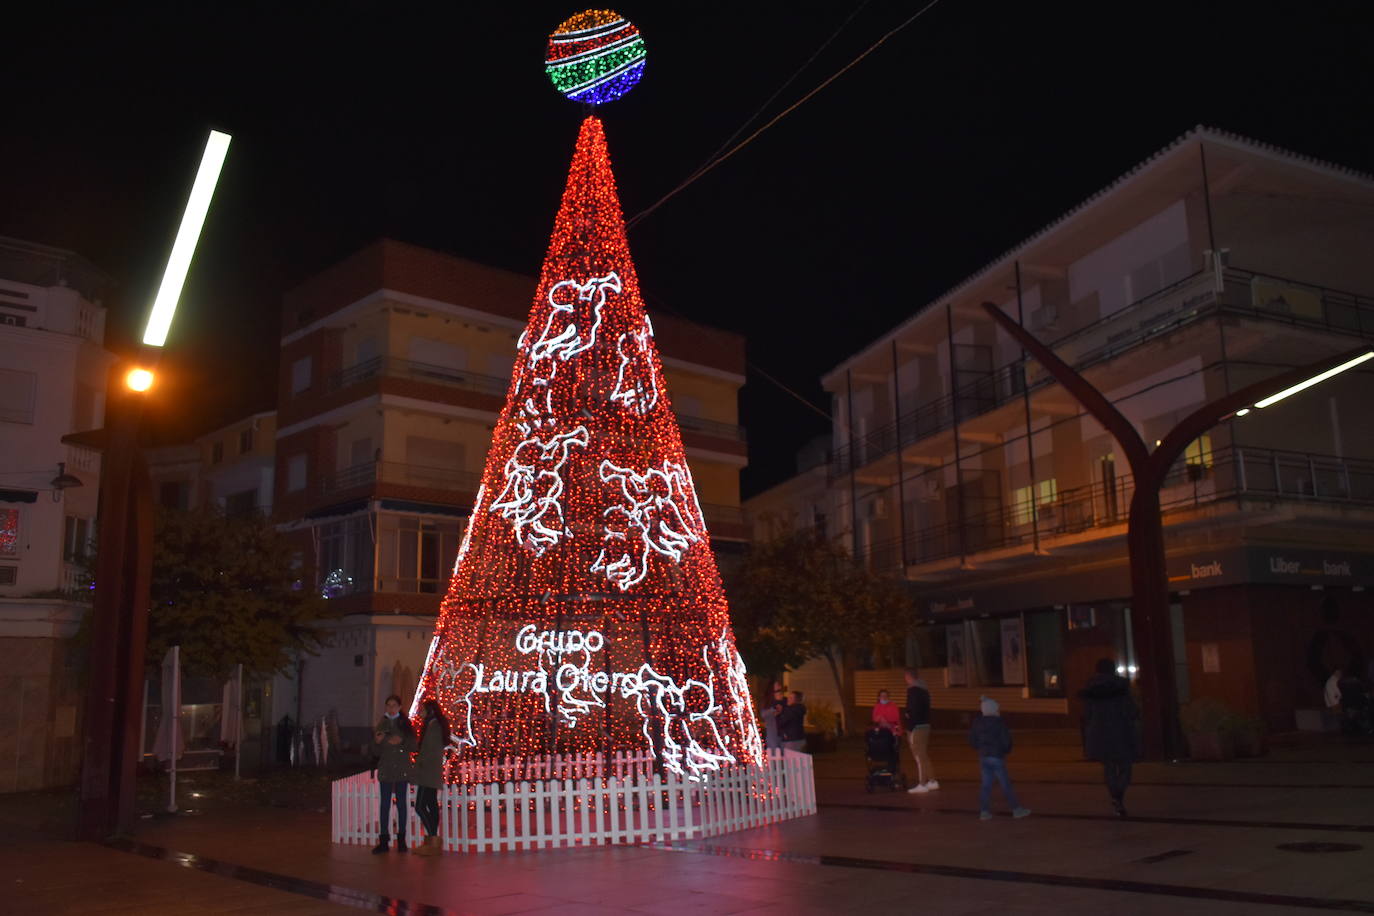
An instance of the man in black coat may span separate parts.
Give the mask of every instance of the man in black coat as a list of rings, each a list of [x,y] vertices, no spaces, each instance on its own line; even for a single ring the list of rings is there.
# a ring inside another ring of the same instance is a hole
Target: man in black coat
[[[800,691],[792,691],[791,701],[780,709],[776,718],[783,749],[801,752],[806,748],[806,737],[804,727],[807,709],[804,703],[804,694]]]
[[[1130,783],[1132,764],[1139,755],[1139,741],[1136,724],[1138,711],[1130,692],[1129,682],[1117,674],[1115,661],[1103,658],[1097,663],[1096,671],[1079,694],[1084,703],[1084,739],[1086,757],[1103,763],[1105,781],[1115,810],[1121,816],[1125,817],[1124,796]]]

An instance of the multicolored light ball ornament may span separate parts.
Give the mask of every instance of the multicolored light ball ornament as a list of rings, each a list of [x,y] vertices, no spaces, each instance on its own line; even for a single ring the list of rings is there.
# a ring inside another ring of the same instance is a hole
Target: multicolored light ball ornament
[[[612,10],[592,9],[575,15],[564,21],[550,36],[546,56],[546,71],[555,87],[570,100],[595,105],[611,102],[625,95],[639,82],[645,67],[646,50],[642,37],[635,25]]]

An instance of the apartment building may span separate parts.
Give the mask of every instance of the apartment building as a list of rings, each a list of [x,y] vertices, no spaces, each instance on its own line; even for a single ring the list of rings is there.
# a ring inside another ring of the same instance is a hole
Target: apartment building
[[[275,515],[297,544],[304,578],[338,604],[341,615],[328,650],[305,661],[297,679],[277,689],[297,691],[294,704],[305,721],[336,710],[342,735],[368,735],[386,694],[410,695],[418,678],[467,516],[473,504],[497,414],[503,407],[517,346],[537,280],[393,240],[380,240],[311,278],[284,298],[275,474]],[[739,500],[739,473],[746,461],[746,441],[737,416],[737,392],[744,382],[743,339],[662,313],[653,315],[655,331],[697,489],[716,550],[727,555],[742,548],[747,536]]]
[[[183,509],[214,506],[228,515],[255,513],[272,516],[274,489],[276,411],[265,411],[252,414],[186,443],[145,450],[156,504],[170,508]]]
[[[925,622],[909,635],[908,660],[931,670],[937,708],[974,710],[979,693],[996,694],[1010,712],[1065,723],[1077,720],[1076,692],[1100,657],[1113,657],[1125,674],[1144,662],[1131,639],[1125,520],[1134,490],[1120,446],[986,315],[982,303],[994,302],[1080,371],[1124,413],[1150,445],[1196,407],[1254,381],[1374,341],[1374,266],[1367,254],[1374,230],[1374,178],[1214,129],[1197,128],[929,304],[824,376],[836,419],[828,477],[834,514],[855,554],[873,569],[907,578],[920,599]],[[1366,664],[1374,637],[1374,425],[1367,420],[1374,375],[1369,364],[1272,406],[1224,421],[1188,446],[1162,490],[1177,680],[1181,699],[1211,695],[1281,731],[1317,720],[1323,682],[1333,668]],[[856,703],[900,682],[898,671],[859,672]]]
[[[74,252],[9,238],[0,238],[0,666],[6,673],[8,717],[0,735],[0,791],[26,790],[71,783],[79,765],[77,739],[79,696],[71,641],[89,605],[74,598],[94,532],[100,477],[99,453],[61,442],[65,435],[102,425],[107,379],[114,357],[103,346],[105,312],[100,299],[111,280]]]

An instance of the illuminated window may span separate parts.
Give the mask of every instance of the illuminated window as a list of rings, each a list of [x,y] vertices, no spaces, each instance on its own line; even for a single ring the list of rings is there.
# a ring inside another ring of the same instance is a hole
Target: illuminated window
[[[1033,485],[1017,488],[1012,492],[1012,519],[1014,525],[1025,525],[1031,523],[1035,503],[1042,508],[1057,501],[1057,479],[1048,479]],[[1038,498],[1032,498],[1038,491]]]
[[[452,559],[456,555],[459,541],[460,523],[456,521],[392,515],[381,515],[378,524],[378,591],[441,593],[447,585]]]
[[[1212,446],[1209,434],[1203,434],[1197,439],[1190,443],[1185,450],[1185,463],[1189,466],[1197,466],[1209,469],[1213,466],[1213,457]]]
[[[18,555],[20,515],[20,510],[16,508],[0,508],[0,556],[13,557]]]

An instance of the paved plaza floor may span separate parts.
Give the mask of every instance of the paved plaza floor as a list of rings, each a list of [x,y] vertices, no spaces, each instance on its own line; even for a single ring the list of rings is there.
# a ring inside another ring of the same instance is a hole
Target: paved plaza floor
[[[284,807],[241,803],[144,821],[134,838],[106,846],[50,840],[51,824],[28,827],[0,801],[0,913],[312,913],[365,911],[396,914],[633,913],[830,913],[1011,914],[1054,913],[1281,914],[1319,911],[1374,913],[1374,747],[1332,743],[1277,749],[1266,759],[1219,764],[1141,765],[1127,820],[1112,815],[1094,769],[1052,742],[1023,741],[1011,769],[1031,818],[1012,820],[998,798],[999,817],[981,822],[969,753],[949,738],[936,744],[942,789],[929,795],[866,794],[852,753],[817,757],[819,809],[817,816],[672,847],[613,847],[424,858],[330,844],[328,813],[310,803]]]

